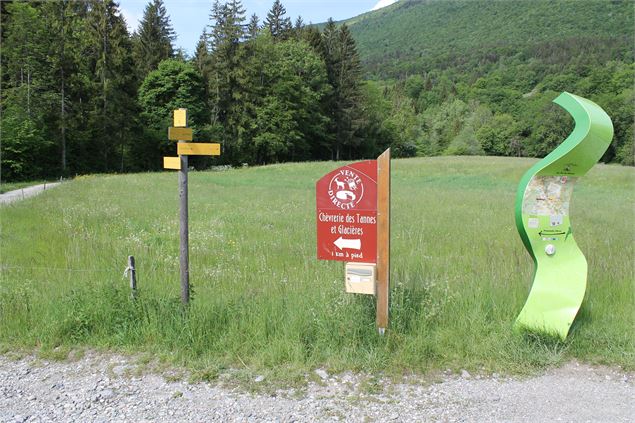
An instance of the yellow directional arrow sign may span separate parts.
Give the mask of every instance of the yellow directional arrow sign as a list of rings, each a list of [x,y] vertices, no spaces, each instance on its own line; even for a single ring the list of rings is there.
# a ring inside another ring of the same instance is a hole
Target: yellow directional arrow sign
[[[192,141],[193,137],[193,132],[191,128],[184,128],[168,127],[168,139],[174,141]]]
[[[164,157],[164,168],[167,169],[177,170],[181,170],[181,161],[180,157]]]
[[[220,144],[216,143],[177,143],[177,154],[182,155],[194,155],[215,156],[219,156],[221,153]]]

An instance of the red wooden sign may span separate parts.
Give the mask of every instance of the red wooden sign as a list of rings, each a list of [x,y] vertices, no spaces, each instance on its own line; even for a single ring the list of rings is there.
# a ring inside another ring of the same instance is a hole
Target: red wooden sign
[[[344,166],[329,173],[320,179],[316,184],[317,228],[317,241],[318,259],[352,262],[376,263],[377,257],[377,163],[375,159]]]

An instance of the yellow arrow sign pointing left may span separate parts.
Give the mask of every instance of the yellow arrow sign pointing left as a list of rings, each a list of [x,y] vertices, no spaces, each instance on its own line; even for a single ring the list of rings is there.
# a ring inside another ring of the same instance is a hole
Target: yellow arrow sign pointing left
[[[192,141],[193,137],[193,130],[190,128],[186,128],[168,127],[168,139],[174,141]]]
[[[177,154],[182,155],[196,155],[215,156],[219,156],[221,152],[220,144],[216,143],[177,143]]]

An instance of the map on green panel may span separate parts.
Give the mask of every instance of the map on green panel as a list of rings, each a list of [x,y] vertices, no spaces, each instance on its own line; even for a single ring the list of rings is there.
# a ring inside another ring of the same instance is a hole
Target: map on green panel
[[[587,263],[584,255],[574,240],[570,217],[570,204],[576,180],[588,172],[602,156],[610,144],[613,136],[613,127],[609,116],[596,104],[586,99],[565,92],[553,101],[572,115],[576,124],[574,130],[565,141],[550,154],[531,168],[523,177],[519,186],[516,202],[516,224],[524,244],[534,260],[536,266],[532,287],[526,303],[516,321],[516,327],[556,335],[565,340],[584,298],[587,280]]]
[[[525,192],[523,210],[530,215],[549,216],[568,216],[571,196],[576,178],[564,176],[537,176],[532,178]]]

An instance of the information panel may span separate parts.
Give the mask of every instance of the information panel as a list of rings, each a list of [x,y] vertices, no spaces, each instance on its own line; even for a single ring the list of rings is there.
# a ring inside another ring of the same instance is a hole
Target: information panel
[[[565,92],[553,101],[572,115],[576,125],[572,133],[556,149],[526,172],[519,185],[516,202],[516,223],[521,239],[534,260],[536,268],[532,286],[527,300],[516,321],[515,327],[559,336],[563,341],[567,336],[585,296],[588,264],[585,257],[575,241],[570,220],[570,204],[576,181],[590,170],[604,154],[612,141],[613,127],[610,118],[598,105],[586,99]]]
[[[329,173],[319,180],[316,185],[317,229],[317,251],[318,259],[351,262],[376,263],[377,259],[377,163],[375,159],[344,166]]]

